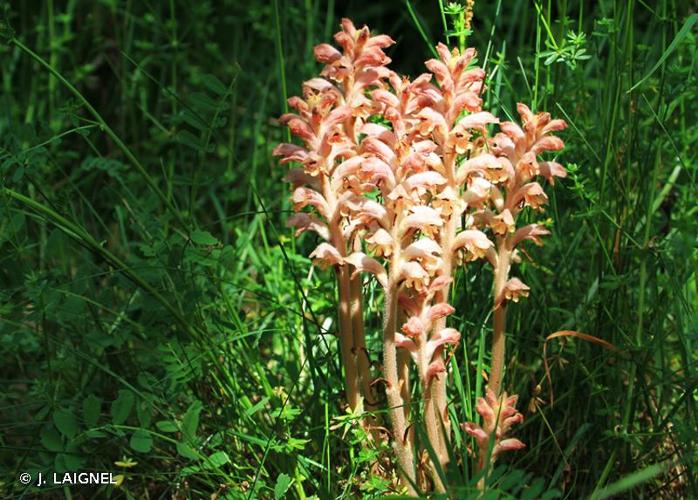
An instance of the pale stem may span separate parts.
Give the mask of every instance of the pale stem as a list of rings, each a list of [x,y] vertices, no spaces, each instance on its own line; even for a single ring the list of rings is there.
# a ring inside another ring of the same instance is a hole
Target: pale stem
[[[506,304],[503,300],[497,306],[497,302],[501,297],[506,283],[508,279],[510,263],[511,251],[507,249],[507,237],[497,237],[498,257],[497,264],[495,269],[494,292],[494,297],[495,305],[493,325],[492,356],[492,363],[490,376],[488,386],[498,398],[502,387],[505,353]]]
[[[438,446],[434,446],[443,467],[448,463],[449,459],[447,448],[450,437],[450,422],[447,411],[447,374],[446,373],[432,381],[434,402],[434,411],[437,424],[443,424],[443,429],[437,428]],[[452,278],[453,270],[453,256],[452,247],[459,224],[459,214],[454,210],[449,217],[442,232],[440,243],[442,248],[443,270],[443,276]],[[448,154],[443,157],[447,176],[447,182],[458,192],[455,174],[455,162],[456,158],[454,154]],[[436,294],[436,303],[448,302],[450,289],[450,283]],[[437,333],[446,327],[446,318],[441,318],[435,322],[433,332]],[[438,356],[442,357],[441,349]]]
[[[405,416],[405,420],[409,418],[411,399],[410,374],[410,369],[411,357],[408,351],[404,349],[397,349],[398,374],[401,386],[401,395],[403,402],[403,408]],[[405,321],[405,315],[398,307],[397,320],[397,325],[402,325]],[[413,432],[409,433],[410,440],[413,440]]]
[[[357,363],[358,373],[365,404],[367,408],[373,408],[375,405],[375,398],[371,383],[370,365],[368,354],[366,347],[363,317],[362,296],[362,283],[360,275],[351,278],[351,313],[354,349],[353,353]]]
[[[433,395],[434,383],[434,377],[430,382],[427,378],[427,372],[430,361],[426,356],[427,333],[424,333],[418,342],[419,351],[418,358],[420,380],[422,384],[422,388],[424,408],[424,420],[428,438],[440,462],[441,462],[441,447],[443,442],[440,438],[440,430],[436,406]],[[429,464],[430,472],[437,492],[444,492],[445,488],[435,466],[430,459]]]
[[[353,341],[351,312],[350,308],[351,290],[349,275],[347,266],[337,266],[337,277],[339,285],[339,303],[338,307],[339,323],[339,337],[342,362],[344,366],[345,384],[346,394],[349,406],[352,412],[356,410],[360,403],[360,399],[356,358],[353,353],[354,349]]]
[[[397,303],[397,287],[391,279],[385,294],[385,303],[383,340],[384,348],[383,373],[386,381],[386,393],[393,437],[393,444],[402,473],[414,483],[415,479],[414,458],[410,440],[406,438],[406,422],[404,408],[404,402],[402,398],[398,371],[397,356],[397,350],[395,342]],[[416,493],[408,481],[404,481],[411,495]],[[391,268],[397,270],[397,264]],[[399,260],[393,259],[396,264]]]
[[[434,386],[435,410],[437,413],[438,422],[443,422],[443,430],[438,433],[439,438],[441,442],[439,456],[442,465],[447,465],[449,458],[447,451],[447,440],[450,439],[450,421],[448,417],[447,406],[447,375],[445,372],[443,375],[432,382]],[[453,254],[451,250],[456,231],[458,227],[458,217],[453,213],[449,218],[443,233],[442,247],[443,251],[443,264],[444,276],[451,277],[453,272]],[[448,302],[450,290],[450,284],[447,284],[437,295],[437,303],[442,302]],[[446,318],[440,318],[435,324],[433,332],[438,332],[446,327]],[[440,351],[439,356],[444,356]]]
[[[335,266],[338,285],[338,301],[339,339],[342,362],[344,366],[345,388],[348,403],[351,410],[354,413],[360,404],[360,400],[357,365],[354,353],[354,344],[351,311],[351,289],[349,269],[347,265]],[[346,256],[347,248],[338,219],[331,215],[328,226],[332,244],[342,256]],[[337,209],[337,202],[335,194],[332,190],[328,177],[323,176],[323,194],[329,206],[330,214],[334,214]]]
[[[449,460],[447,448],[450,435],[450,423],[447,413],[447,371],[427,382],[425,377],[428,366],[432,360],[424,359],[424,366],[419,368],[424,370],[422,380],[424,385],[423,389],[425,408],[425,422],[429,439],[442,467],[445,467]],[[445,225],[440,242],[442,248],[443,268],[442,276],[452,277],[453,255],[451,250],[459,219],[453,212],[449,217]],[[435,304],[448,302],[450,285],[447,285],[436,293]],[[431,469],[433,481],[438,492],[444,492],[445,488],[435,467],[432,465]],[[435,323],[431,334],[437,333],[446,327],[446,318],[440,318]],[[440,348],[433,360],[443,359],[443,354]],[[420,350],[426,346],[426,338],[423,345]]]

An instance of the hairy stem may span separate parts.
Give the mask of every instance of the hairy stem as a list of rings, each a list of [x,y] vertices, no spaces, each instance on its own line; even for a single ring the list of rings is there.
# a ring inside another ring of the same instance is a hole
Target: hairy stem
[[[450,423],[447,410],[447,374],[432,380],[432,389],[434,401],[434,411],[437,424],[443,425],[443,429],[439,428],[437,434],[438,441],[433,443],[439,457],[441,465],[445,466],[449,460],[447,448],[450,437]],[[443,276],[452,278],[454,261],[452,247],[459,225],[460,214],[454,209],[448,218],[441,234],[440,244],[442,249],[443,269]],[[450,152],[444,156],[444,165],[448,183],[456,191],[460,191],[456,179],[456,156]],[[451,285],[447,284],[444,288],[437,292],[435,303],[448,302]],[[440,318],[435,323],[433,332],[437,333],[446,327],[446,318]],[[436,356],[443,356],[440,349]]]
[[[410,363],[411,361],[409,353],[403,349],[399,349],[397,353],[398,373],[399,381],[401,388],[401,392],[400,394],[403,401],[403,407],[405,419],[409,418],[411,398],[410,379],[409,381],[410,369]]]
[[[397,287],[391,280],[385,294],[384,330],[383,335],[384,350],[383,371],[386,382],[386,393],[393,437],[393,446],[397,456],[398,462],[404,476],[415,482],[414,457],[410,441],[406,436],[406,421],[398,371],[397,352],[395,341],[397,306]],[[410,483],[406,481],[410,494],[416,494]]]
[[[342,362],[344,366],[345,383],[345,387],[348,404],[353,413],[359,405],[360,400],[359,387],[359,379],[357,367],[352,329],[351,304],[351,287],[350,283],[349,272],[346,266],[339,266],[337,270],[337,277],[339,285],[339,303],[338,307],[339,323],[339,338]]]
[[[410,372],[411,358],[409,352],[403,349],[399,349],[397,352],[397,356],[399,383],[401,384],[401,395],[403,402],[403,408],[406,420],[409,419],[411,399]],[[399,308],[398,308],[396,325],[402,325],[405,321],[405,313]],[[409,433],[410,439],[413,440],[413,433]]]
[[[353,339],[353,354],[356,360],[358,375],[362,390],[365,404],[369,408],[375,407],[375,398],[373,389],[371,385],[370,362],[366,346],[363,317],[362,296],[362,284],[361,277],[358,275],[350,279],[351,293],[351,312]]]
[[[358,408],[360,401],[358,373],[354,345],[351,304],[352,296],[349,267],[345,265],[335,267],[338,284],[338,307],[339,327],[338,331],[342,362],[344,366],[345,388],[348,403],[352,413]],[[338,209],[336,196],[332,189],[328,178],[324,176],[322,193],[326,200],[331,214],[328,226],[331,238],[331,242],[341,255],[345,257],[347,250],[347,245],[342,233],[339,218],[334,216]]]
[[[447,440],[450,439],[450,421],[448,417],[447,406],[447,376],[445,375],[433,381],[437,415],[439,422],[443,422],[443,432],[439,432],[441,444],[439,457],[442,465],[447,464],[449,459],[447,451]],[[454,212],[449,218],[445,226],[441,244],[443,251],[443,267],[445,276],[451,277],[453,273],[453,255],[452,248],[459,222],[459,216]],[[450,286],[448,283],[443,289],[439,291],[436,298],[438,302],[448,302],[450,291]],[[446,318],[441,318],[435,322],[434,332],[438,332],[446,327]],[[442,356],[441,351],[438,355]]]
[[[502,385],[505,355],[506,304],[502,299],[504,287],[508,279],[511,253],[507,248],[506,237],[500,237],[497,239],[498,253],[498,258],[495,270],[494,295],[495,307],[493,325],[492,356],[492,366],[488,386],[495,394],[498,397],[501,391]]]
[[[436,379],[427,380],[427,371],[429,363],[424,354],[426,343],[426,337],[423,342],[420,342],[420,358],[419,362],[420,366],[420,377],[423,386],[424,420],[428,438],[440,462],[443,442],[441,438],[440,425],[437,406],[435,400],[434,393],[435,383]],[[440,477],[434,464],[430,463],[430,471],[436,491],[441,493],[445,491],[445,487]]]

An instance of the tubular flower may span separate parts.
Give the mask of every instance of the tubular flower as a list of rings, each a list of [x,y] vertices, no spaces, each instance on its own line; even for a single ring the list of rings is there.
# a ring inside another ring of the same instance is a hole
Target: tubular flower
[[[502,292],[495,303],[495,307],[499,307],[503,304],[508,301],[518,302],[520,297],[528,297],[530,288],[517,278],[512,278],[505,283]]]
[[[494,245],[481,230],[470,229],[459,233],[456,237],[454,242],[453,249],[454,251],[462,248],[464,252],[464,261],[473,261],[485,257],[488,250]]]
[[[330,237],[327,225],[314,216],[306,213],[296,213],[287,220],[287,226],[296,228],[295,236],[297,236],[303,232],[309,230],[316,232],[321,238],[327,241]]]
[[[320,266],[322,269],[326,269],[328,266],[341,265],[343,264],[344,260],[338,250],[333,246],[327,243],[322,243],[309,255],[313,260],[313,262]]]

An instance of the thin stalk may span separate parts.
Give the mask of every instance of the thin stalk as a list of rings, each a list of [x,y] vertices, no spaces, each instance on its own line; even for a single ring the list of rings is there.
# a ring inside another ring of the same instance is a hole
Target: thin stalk
[[[498,253],[498,258],[495,271],[494,290],[494,297],[495,305],[493,327],[492,354],[491,372],[488,386],[495,394],[498,397],[501,391],[503,376],[505,353],[506,304],[502,301],[499,305],[497,301],[501,299],[504,287],[508,279],[511,252],[507,248],[506,237],[497,237]]]
[[[448,463],[449,459],[447,451],[447,445],[450,438],[450,421],[448,417],[447,406],[447,373],[433,380],[436,418],[438,423],[443,425],[443,431],[439,430],[439,447],[437,448],[442,466],[444,466]],[[451,277],[453,273],[453,254],[451,250],[459,224],[459,216],[454,213],[449,217],[444,229],[441,245],[443,249],[443,267],[445,276]],[[437,296],[437,302],[448,302],[450,291],[450,285],[446,285]],[[446,318],[441,318],[435,323],[434,332],[438,332],[446,327]],[[448,179],[454,183],[455,179]]]
[[[348,266],[335,266],[336,275],[338,284],[338,318],[339,324],[338,333],[342,362],[344,366],[345,388],[348,403],[352,412],[356,411],[360,401],[358,372],[354,352],[354,346],[351,304],[352,297],[351,280]],[[346,257],[346,242],[344,238],[337,218],[332,217],[328,225],[332,244],[342,255]],[[337,198],[330,185],[328,177],[324,177],[322,191],[332,214],[336,213],[337,207]]]
[[[392,427],[393,445],[402,473],[408,480],[406,485],[411,495],[417,494],[411,484],[415,482],[414,456],[410,441],[406,436],[406,423],[405,414],[403,409],[404,405],[400,392],[400,383],[397,359],[397,349],[395,341],[397,308],[397,298],[398,286],[391,277],[385,293],[383,340],[384,355],[383,364],[383,372],[386,383],[386,394],[388,402],[388,410]],[[397,269],[399,261],[399,255],[394,255],[392,269]]]
[[[355,359],[358,370],[358,376],[363,394],[365,406],[372,408],[375,406],[375,398],[373,389],[371,385],[370,362],[366,346],[363,316],[362,293],[362,284],[361,277],[358,275],[351,279],[351,313],[353,340],[353,350],[352,354]]]
[[[400,349],[397,353],[398,373],[401,390],[401,395],[403,402],[403,411],[406,421],[409,417],[411,400],[410,375],[410,365],[411,359],[409,354],[405,349]],[[409,433],[410,437],[414,434],[413,433]]]
[[[447,372],[443,376],[433,379],[429,390],[432,394],[434,404],[431,412],[436,423],[436,439],[432,443],[443,467],[448,463],[449,459],[447,448],[450,437],[450,423],[447,408]],[[460,215],[454,208],[443,229],[440,243],[442,250],[443,268],[443,276],[451,278],[453,274],[453,244],[460,222]],[[444,165],[448,182],[455,192],[459,192],[459,187],[456,178],[456,157],[454,153],[449,153],[444,156]],[[448,303],[450,288],[448,284],[436,294],[435,303]],[[433,332],[437,333],[446,327],[446,318],[441,318],[435,322]],[[440,478],[435,470],[433,476],[436,484],[440,484]],[[440,351],[438,356],[443,356]]]
[[[339,326],[339,339],[342,362],[344,367],[346,397],[352,413],[358,408],[360,400],[358,377],[352,330],[351,299],[351,286],[349,273],[346,266],[338,266],[336,270],[339,292],[338,308]]]
[[[423,389],[424,419],[428,439],[431,444],[434,451],[440,462],[443,462],[442,456],[444,452],[438,417],[438,410],[434,394],[435,390],[435,379],[428,380],[427,376],[427,372],[430,362],[426,355],[427,334],[425,332],[419,342],[419,374]],[[430,463],[430,471],[434,484],[435,490],[440,493],[445,492],[445,487],[435,465]]]

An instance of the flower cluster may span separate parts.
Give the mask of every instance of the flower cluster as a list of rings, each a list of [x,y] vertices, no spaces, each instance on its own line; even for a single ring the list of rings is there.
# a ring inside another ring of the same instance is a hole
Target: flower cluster
[[[334,267],[336,272],[339,288],[339,332],[347,396],[352,412],[362,407],[362,386],[365,398],[371,395],[371,380],[365,350],[365,343],[361,313],[360,282],[351,280],[346,257],[359,244],[359,221],[351,217],[349,206],[362,191],[362,186],[347,183],[345,173],[361,163],[360,146],[357,139],[359,131],[372,111],[373,104],[365,95],[368,89],[382,86],[381,78],[385,71],[384,65],[391,61],[382,50],[394,43],[390,37],[383,35],[372,37],[367,27],[357,30],[351,22],[345,19],[342,23],[342,30],[334,36],[343,53],[328,44],[317,45],[314,51],[316,59],[325,65],[320,77],[311,79],[303,84],[303,97],[290,97],[288,104],[298,112],[282,115],[279,121],[289,127],[291,133],[303,141],[304,147],[288,143],[278,145],[272,154],[281,157],[280,163],[296,163],[302,165],[289,170],[285,178],[294,186],[292,200],[297,213],[288,220],[289,225],[296,228],[296,234],[309,230],[318,234],[323,241],[309,256],[321,267]],[[312,207],[314,214],[301,211],[306,207]]]
[[[462,333],[446,325],[448,316],[456,312],[449,302],[450,286],[458,266],[484,258],[494,267],[495,313],[491,392],[478,405],[485,427],[466,426],[479,444],[495,434],[497,452],[516,448],[502,438],[518,414],[513,409],[516,396],[497,404],[502,370],[496,343],[503,340],[505,303],[527,296],[530,289],[517,278],[509,279],[510,264],[517,259],[516,246],[525,239],[540,244],[540,237],[549,232],[536,223],[516,230],[517,217],[526,206],[538,211],[548,198],[534,178],[540,174],[549,180],[566,175],[559,163],[537,160],[540,153],[562,149],[562,141],[550,133],[565,128],[562,120],[552,120],[547,113],[533,114],[523,103],[518,106],[524,127],[500,120],[482,109],[485,72],[474,64],[475,49],[451,50],[441,43],[437,47],[438,58],[425,62],[427,71],[412,80],[388,69],[385,49],[394,42],[386,35],[371,36],[367,27],[358,29],[346,18],[335,38],[342,51],[324,43],[315,48],[316,59],[324,65],[321,76],[303,83],[303,96],[288,99],[298,113],[282,115],[281,120],[305,145],[281,144],[273,151],[285,163],[299,164],[286,175],[295,188],[292,198],[296,213],[287,222],[299,232],[312,230],[323,240],[310,255],[316,264],[336,270],[339,292],[339,331],[348,403],[355,412],[364,399],[372,399],[371,375],[365,359],[360,274],[371,273],[384,291],[383,370],[394,449],[403,475],[413,484],[416,476],[415,457],[421,456],[410,434],[410,364],[417,375],[428,438],[443,467],[447,464],[449,431],[446,390],[447,346],[457,347]],[[436,490],[445,490],[435,466],[426,461]],[[498,123],[501,131],[492,137],[489,130]],[[505,415],[503,422],[493,421],[491,415]]]
[[[498,398],[492,390],[488,390],[485,398],[478,398],[476,410],[483,419],[482,425],[471,423],[465,423],[462,428],[474,438],[479,450],[478,457],[478,468],[483,470],[488,461],[493,462],[503,451],[518,450],[524,448],[524,443],[515,438],[506,437],[512,426],[523,421],[523,415],[516,410],[517,396],[508,397],[504,391]]]

